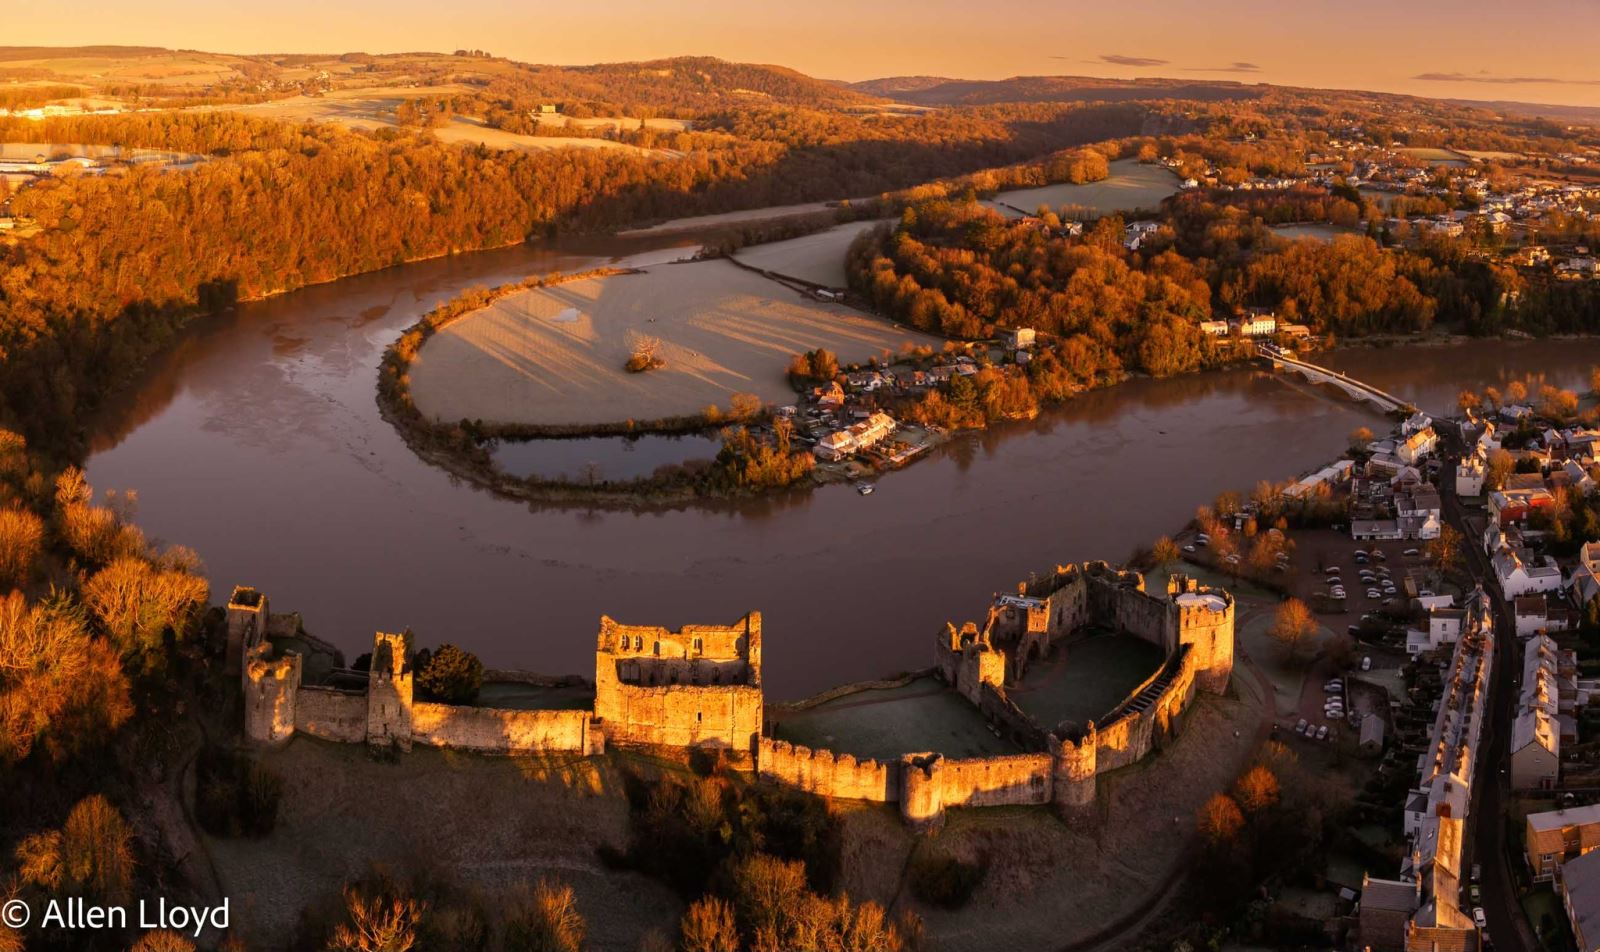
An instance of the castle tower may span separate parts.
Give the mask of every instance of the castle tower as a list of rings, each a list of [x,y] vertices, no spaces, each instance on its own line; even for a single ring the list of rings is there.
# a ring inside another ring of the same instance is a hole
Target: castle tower
[[[258,642],[250,648],[242,661],[245,737],[254,743],[273,745],[284,743],[294,735],[297,694],[301,682],[302,660],[299,654],[291,653],[279,658],[271,658],[271,645],[264,642]]]
[[[901,759],[902,785],[900,802],[902,815],[906,822],[918,831],[931,831],[942,825],[944,817],[942,782],[943,757],[938,753],[905,754]]]
[[[236,586],[233,591],[226,607],[225,671],[229,674],[242,674],[245,653],[253,644],[265,637],[270,615],[266,595],[246,586]]]
[[[1097,733],[1094,723],[1090,720],[1082,737],[1076,742],[1071,739],[1060,739],[1052,734],[1049,740],[1054,757],[1052,784],[1053,802],[1058,812],[1067,820],[1081,820],[1092,816],[1096,802],[1097,744]]]
[[[1194,655],[1197,687],[1214,694],[1224,694],[1227,689],[1234,661],[1234,600],[1227,591],[1200,585],[1195,579],[1175,573],[1168,579],[1168,594],[1177,609],[1177,645],[1188,645]]]
[[[367,740],[369,744],[382,745],[390,744],[409,752],[412,741],[413,672],[411,666],[411,635],[409,631],[399,634],[376,632],[369,671]]]

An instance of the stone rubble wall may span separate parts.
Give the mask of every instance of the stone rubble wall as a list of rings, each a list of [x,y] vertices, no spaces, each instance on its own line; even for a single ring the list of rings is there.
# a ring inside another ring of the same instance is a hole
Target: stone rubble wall
[[[321,686],[301,686],[297,693],[294,715],[294,732],[338,742],[364,742],[367,738],[369,704],[367,692],[349,692]]]
[[[540,752],[589,752],[590,711],[581,709],[506,709],[471,707],[428,702],[415,702],[412,707],[412,738],[414,743],[427,746],[457,748],[492,754],[516,754]]]

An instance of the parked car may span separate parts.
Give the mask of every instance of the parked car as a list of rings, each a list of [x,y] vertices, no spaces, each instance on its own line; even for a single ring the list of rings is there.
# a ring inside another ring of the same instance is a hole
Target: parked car
[[[1475,884],[1470,887],[1469,893],[1470,901],[1475,905],[1481,903],[1481,891],[1479,886]]]
[[[1475,863],[1471,865],[1470,874],[1470,881],[1475,884],[1481,882],[1481,864]]]
[[[1329,727],[1326,725],[1322,725],[1317,730],[1316,735],[1316,739],[1321,740],[1326,740],[1329,734]]]
[[[1325,684],[1325,690],[1332,690],[1336,691],[1342,689],[1342,680],[1338,678],[1329,679]]]
[[[1196,546],[1193,544],[1186,544],[1182,547],[1184,552],[1191,553],[1196,552]]]
[[[1478,928],[1483,929],[1487,927],[1487,923],[1484,909],[1480,906],[1475,906],[1472,913],[1474,921]]]
[[[1408,557],[1414,557],[1420,555],[1420,550],[1416,548],[1407,548],[1403,554]]]
[[[1295,726],[1294,731],[1298,734],[1304,734],[1308,726],[1308,721],[1304,718],[1300,718]]]
[[[1363,656],[1361,663],[1361,671],[1370,671],[1372,667],[1372,660],[1370,656]]]
[[[1374,550],[1371,557],[1380,562],[1386,561],[1387,557],[1385,553],[1380,550]]]

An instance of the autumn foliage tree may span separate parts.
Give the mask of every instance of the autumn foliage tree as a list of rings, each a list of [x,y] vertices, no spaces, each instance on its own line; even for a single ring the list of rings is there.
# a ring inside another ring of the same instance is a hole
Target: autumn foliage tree
[[[1237,836],[1244,825],[1244,817],[1237,802],[1228,793],[1217,793],[1210,797],[1200,808],[1197,814],[1197,827],[1209,844],[1218,845],[1229,843]]]
[[[107,902],[117,902],[130,897],[134,885],[135,865],[132,831],[117,809],[103,796],[96,794],[83,799],[73,807],[61,828],[32,835],[24,839],[15,850],[18,870],[24,882],[50,892],[88,896]]]
[[[1245,813],[1254,814],[1271,807],[1277,803],[1279,798],[1279,786],[1277,777],[1268,766],[1257,764],[1245,772],[1236,783],[1234,793],[1236,801]]]
[[[1309,608],[1304,602],[1296,598],[1289,598],[1279,604],[1269,634],[1283,649],[1291,664],[1297,660],[1302,649],[1307,646],[1317,631],[1318,625]]]
[[[25,584],[33,574],[42,551],[45,527],[42,518],[26,509],[6,508],[0,510],[0,591]]]
[[[20,591],[0,597],[0,764],[18,762],[39,748],[54,760],[105,740],[132,715],[128,684],[113,646],[89,634],[82,610],[65,597],[39,605],[30,605]]]

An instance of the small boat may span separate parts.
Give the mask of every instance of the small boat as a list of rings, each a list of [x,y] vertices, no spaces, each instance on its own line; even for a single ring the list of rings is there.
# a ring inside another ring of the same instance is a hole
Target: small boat
[[[875,490],[875,485],[871,483],[858,483],[855,488],[858,493],[864,496],[871,495]]]

